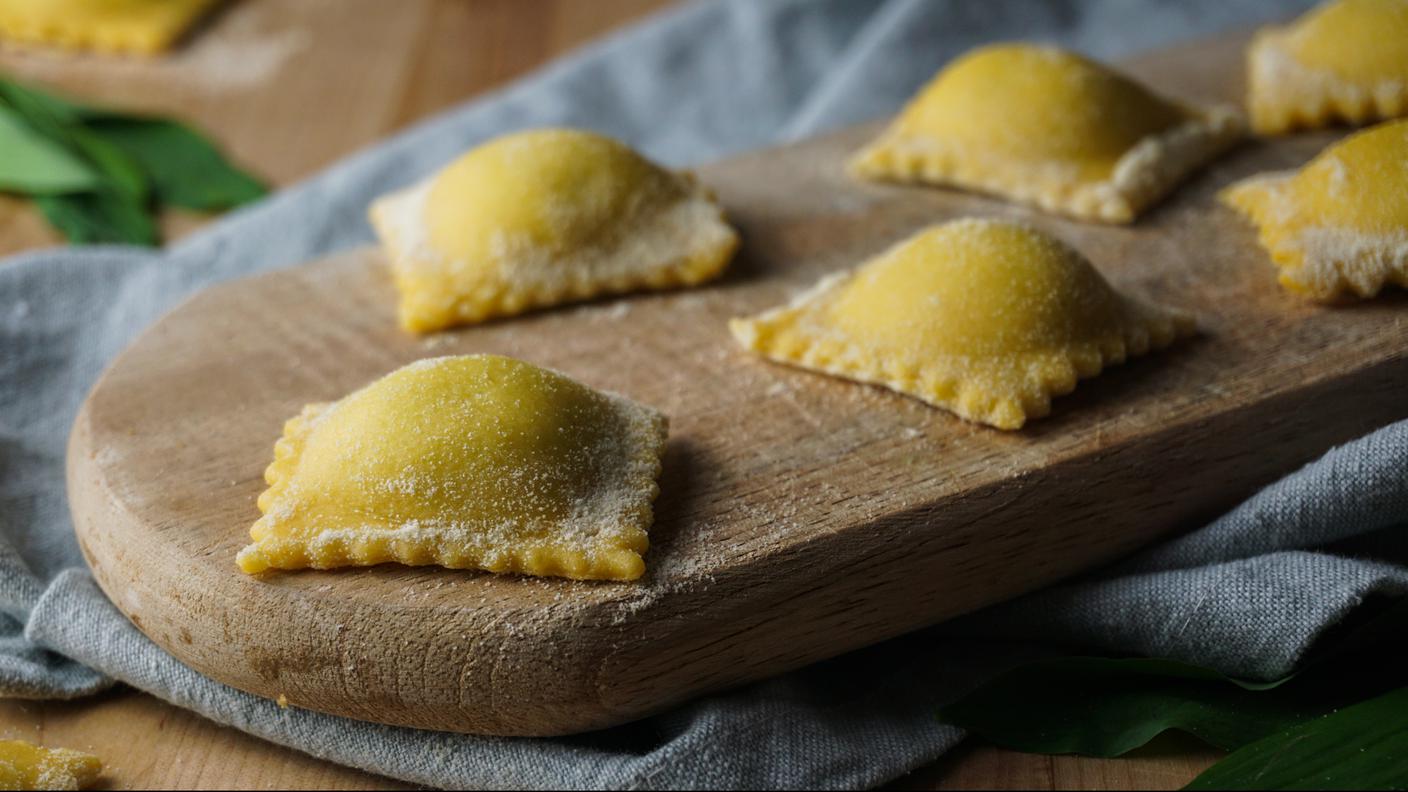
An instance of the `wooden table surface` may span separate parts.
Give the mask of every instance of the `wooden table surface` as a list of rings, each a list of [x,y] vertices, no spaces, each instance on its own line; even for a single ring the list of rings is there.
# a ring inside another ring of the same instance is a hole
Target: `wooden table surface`
[[[175,115],[202,126],[241,162],[278,186],[290,184],[420,118],[494,88],[577,45],[668,4],[667,0],[264,0],[242,0],[221,11],[175,54],[153,61],[77,56],[0,47],[0,73],[120,107]],[[229,729],[130,689],[123,688],[76,702],[0,701],[0,736],[89,750],[104,758],[110,788],[306,788],[391,789],[405,787],[394,781],[327,763]],[[1005,751],[971,740],[939,762],[898,781],[896,787],[923,789],[1179,788],[1217,758],[1218,753],[1193,741],[1169,738],[1118,761],[1036,756]],[[0,196],[0,256],[62,242],[22,200]],[[162,219],[168,238],[176,238],[202,225],[209,218],[175,213]]]

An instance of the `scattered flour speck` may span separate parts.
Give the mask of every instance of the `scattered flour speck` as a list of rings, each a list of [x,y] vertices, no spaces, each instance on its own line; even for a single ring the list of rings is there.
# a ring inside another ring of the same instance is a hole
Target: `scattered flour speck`
[[[422,348],[428,351],[432,351],[440,349],[452,343],[456,337],[452,334],[440,333],[436,333],[427,336],[420,341]]]

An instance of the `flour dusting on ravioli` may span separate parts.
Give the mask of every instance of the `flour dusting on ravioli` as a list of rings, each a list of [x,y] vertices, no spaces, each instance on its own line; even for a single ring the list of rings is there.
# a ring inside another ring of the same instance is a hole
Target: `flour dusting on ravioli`
[[[851,171],[862,178],[924,183],[976,190],[1087,220],[1128,223],[1195,170],[1235,144],[1244,135],[1240,115],[1228,108],[1194,108],[1161,97],[1138,83],[1084,57],[1059,49],[1028,44],[1003,44],[981,48],[956,60],[924,87],[880,137],[861,150],[851,162]]]
[[[792,303],[729,325],[742,346],[775,360],[855,380],[882,385],[953,412],[966,419],[1005,429],[1018,429],[1029,419],[1048,415],[1052,397],[1071,392],[1080,378],[1097,376],[1105,367],[1165,346],[1194,331],[1192,319],[1180,313],[1160,308],[1117,292],[1080,254],[1049,235],[1020,224],[971,219],[928,227],[853,270],[828,277]]]
[[[1318,128],[1341,122],[1360,124],[1408,115],[1408,0],[1337,0],[1323,4],[1288,26],[1267,28],[1259,31],[1248,51],[1248,101],[1253,129],[1262,134],[1280,134],[1302,128]]]
[[[263,515],[250,530],[253,543],[238,554],[242,571],[374,565],[389,562],[588,579],[633,580],[641,575],[668,422],[659,412],[616,395],[595,390],[561,374],[513,359],[488,354],[427,359],[405,366],[332,404],[311,404],[287,423],[265,477],[270,487],[257,500]]]
[[[608,294],[695,285],[720,275],[739,245],[715,198],[689,174],[667,171],[619,142],[597,134],[571,129],[540,129],[506,135],[475,148],[426,181],[376,200],[369,212],[385,248],[399,295],[399,318],[405,330],[427,332]]]
[[[1257,175],[1223,191],[1222,200],[1245,215],[1258,227],[1260,240],[1279,269],[1280,282],[1288,289],[1316,300],[1331,301],[1346,297],[1372,298],[1388,283],[1408,288],[1408,119],[1374,126],[1332,145],[1298,171]]]
[[[220,0],[0,0],[0,37],[26,43],[78,49],[151,55],[168,49]]]

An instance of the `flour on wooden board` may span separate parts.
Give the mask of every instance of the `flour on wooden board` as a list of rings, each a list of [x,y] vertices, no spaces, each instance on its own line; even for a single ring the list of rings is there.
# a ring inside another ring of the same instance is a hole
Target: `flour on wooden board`
[[[197,90],[207,94],[247,90],[266,84],[277,75],[291,58],[309,46],[311,39],[305,30],[273,27],[265,22],[261,3],[241,3],[217,14],[214,25],[197,25],[190,38],[165,57],[141,58],[24,47],[21,55],[5,58],[6,71],[24,78],[95,83],[99,85],[159,83],[166,88]]]

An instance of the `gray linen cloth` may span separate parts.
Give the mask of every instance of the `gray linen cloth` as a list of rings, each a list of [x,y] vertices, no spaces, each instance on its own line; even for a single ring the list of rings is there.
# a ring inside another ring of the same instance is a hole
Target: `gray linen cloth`
[[[298,262],[371,240],[363,211],[373,196],[420,178],[467,148],[500,132],[546,124],[591,127],[625,139],[666,164],[687,165],[890,113],[941,65],[971,46],[1005,37],[1055,41],[1107,58],[1183,38],[1300,12],[1307,0],[1122,0],[895,2],[781,0],[689,5],[580,51],[503,91],[428,121],[162,251],[104,248],[49,250],[19,256],[0,266],[0,690],[19,697],[78,697],[120,681],[249,733],[334,761],[423,784],[453,787],[856,787],[877,784],[936,758],[963,736],[935,721],[934,707],[994,663],[993,640],[1048,640],[1074,647],[1179,658],[1255,679],[1284,675],[1322,632],[1373,595],[1399,596],[1407,589],[1408,423],[1396,424],[1336,450],[1263,492],[1212,524],[1098,574],[958,621],[604,732],[552,740],[486,738],[377,726],[276,705],[205,679],[161,651],[121,616],[96,588],[75,545],[64,496],[64,443],[77,406],[103,366],[144,327],[185,297],[208,284]]]

